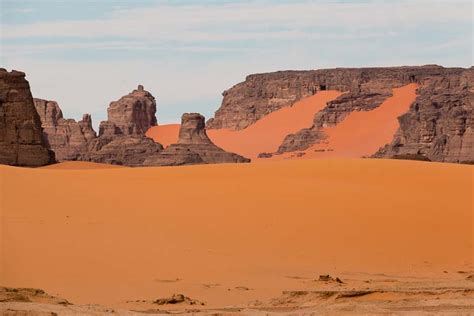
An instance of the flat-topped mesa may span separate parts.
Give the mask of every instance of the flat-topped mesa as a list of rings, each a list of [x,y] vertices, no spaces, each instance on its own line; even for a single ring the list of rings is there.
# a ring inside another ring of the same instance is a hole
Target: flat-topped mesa
[[[156,103],[155,99],[151,93],[145,90],[143,86],[139,84],[138,88],[127,95],[120,98],[119,100],[111,102],[108,108],[108,120],[101,123],[99,135],[144,135],[150,127],[157,125],[156,112]]]
[[[312,95],[322,90],[337,90],[344,93],[316,114],[313,125],[287,136],[283,141],[277,153],[293,152],[305,150],[327,138],[322,129],[337,125],[354,111],[372,111],[392,95],[392,90],[412,83],[418,84],[417,99],[408,112],[400,118],[400,130],[394,137],[393,142],[377,153],[375,157],[414,157],[418,155],[422,159],[451,162],[474,162],[473,125],[472,93],[467,86],[473,87],[472,69],[456,68],[446,68],[435,65],[377,68],[343,68],[302,71],[283,71],[271,73],[250,75],[241,83],[224,92],[222,104],[208,124],[208,128],[244,129],[270,113],[293,104],[301,99]]]
[[[178,143],[172,144],[162,151],[157,154],[151,156],[144,161],[144,165],[149,166],[167,166],[193,164],[228,163],[237,163],[250,162],[250,160],[237,154],[228,152],[215,145],[208,137],[205,128],[205,117],[198,113],[186,113],[182,115],[182,120],[179,135]]]
[[[0,67],[0,164],[4,164],[20,166],[41,166],[46,165],[55,161],[53,152],[47,149],[47,145],[43,137],[40,118],[35,109],[28,81],[25,78],[25,73],[14,70],[10,72]]]
[[[90,114],[84,114],[82,120],[77,122],[73,119],[65,119],[60,107],[57,102],[35,98],[34,101],[35,108],[39,115],[42,123],[44,137],[49,148],[55,152],[56,158],[59,162],[71,160],[77,160],[85,149],[89,142],[96,138],[96,133],[93,129],[92,122]]]
[[[392,89],[413,82],[419,82],[426,78],[448,71],[456,72],[463,70],[456,68],[448,69],[434,65],[416,67],[361,68],[342,68],[301,71],[281,71],[270,73],[247,75],[246,80],[223,92],[223,99],[221,107],[215,113],[215,117],[209,120],[207,128],[225,128],[237,130],[242,129],[252,124],[266,115],[283,107],[290,106],[303,98],[313,95],[322,90],[335,90],[346,92],[355,97],[360,95],[371,94],[375,97],[380,96],[389,96]]]

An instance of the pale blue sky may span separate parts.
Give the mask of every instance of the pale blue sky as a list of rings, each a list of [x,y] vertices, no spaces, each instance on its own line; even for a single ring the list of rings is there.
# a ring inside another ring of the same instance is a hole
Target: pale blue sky
[[[1,20],[0,67],[25,71],[30,82],[34,96],[58,101],[67,117],[80,118],[84,112],[92,113],[95,126],[106,117],[106,106],[142,83],[158,100],[158,123],[177,122],[182,112],[197,111],[209,118],[220,105],[222,91],[243,80],[247,74],[288,69],[309,69],[339,67],[416,65],[437,63],[446,66],[472,66],[472,2],[459,0],[440,1],[416,0],[385,1],[335,0],[226,1],[88,0],[0,0]]]

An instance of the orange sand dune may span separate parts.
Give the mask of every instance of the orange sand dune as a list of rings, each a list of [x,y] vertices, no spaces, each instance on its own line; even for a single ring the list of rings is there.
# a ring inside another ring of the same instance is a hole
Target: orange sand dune
[[[78,303],[101,303],[116,306],[127,300],[149,300],[181,293],[206,302],[206,307],[238,304],[280,296],[282,290],[318,289],[318,282],[301,283],[326,273],[341,276],[352,289],[351,273],[364,273],[367,278],[383,275],[412,276],[436,275],[443,279],[443,270],[455,276],[458,270],[473,271],[473,214],[472,210],[473,166],[408,161],[359,159],[355,160],[303,160],[271,162],[263,164],[236,164],[151,168],[127,168],[81,171],[13,168],[0,165],[1,245],[0,285],[16,287],[36,287]],[[363,288],[371,286],[361,281]]]
[[[228,151],[237,153],[249,158],[254,159],[262,152],[273,152],[277,151],[283,140],[287,135],[311,126],[313,122],[314,115],[327,105],[325,104],[343,94],[337,91],[321,91],[314,95],[301,100],[290,107],[285,107],[269,114],[248,127],[242,130],[235,131],[227,129],[223,129],[207,130],[208,134],[212,141],[218,146]]]
[[[290,107],[286,107],[269,114],[243,130],[235,131],[227,129],[213,129],[207,131],[209,137],[216,145],[228,151],[237,153],[249,158],[256,158],[260,152],[275,152],[281,144],[283,140],[287,135],[311,126],[313,122],[314,114],[326,106],[326,103],[338,97],[342,93],[337,91],[322,91],[314,95],[301,100]],[[179,124],[172,124],[153,127],[147,131],[147,136],[164,145],[165,147],[178,141]]]
[[[393,96],[384,101],[380,106],[371,111],[365,111],[353,112],[347,116],[344,120],[334,127],[326,128],[322,130],[329,136],[323,143],[317,144],[306,150],[304,158],[318,158],[341,157],[353,158],[369,156],[375,153],[379,148],[392,141],[393,136],[399,127],[398,119],[397,118],[408,111],[411,104],[415,101],[417,84],[410,84],[400,88],[393,89]],[[292,154],[286,154],[287,157]]]
[[[104,164],[91,162],[77,161],[65,161],[67,162],[63,162],[46,166],[40,168],[43,169],[54,169],[65,170],[63,169],[71,170],[78,169],[76,170],[93,169],[102,169],[125,168],[125,166],[114,165],[108,164]]]
[[[146,132],[146,136],[161,144],[165,147],[169,146],[169,145],[177,142],[180,128],[180,124],[163,124],[165,125],[160,125],[152,127]]]

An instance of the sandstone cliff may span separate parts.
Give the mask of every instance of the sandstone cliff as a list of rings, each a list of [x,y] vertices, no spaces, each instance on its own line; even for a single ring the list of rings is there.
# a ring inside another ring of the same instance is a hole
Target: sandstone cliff
[[[224,150],[212,143],[206,133],[205,126],[205,120],[203,116],[197,113],[185,113],[182,117],[181,127],[180,127],[178,143],[169,146],[161,152],[146,159],[144,165],[154,166],[158,165],[165,166],[190,164],[227,163],[235,163],[250,162],[250,160],[237,154],[224,151]]]
[[[156,125],[157,120],[155,115],[156,111],[156,104],[155,99],[148,91],[144,90],[143,86],[139,85],[137,89],[116,101],[110,103],[107,111],[109,120],[100,122],[99,132],[99,136],[89,141],[78,158],[80,160],[129,166],[141,166],[147,157],[151,155],[159,152],[163,149],[162,145],[145,136],[146,130],[150,127]]]
[[[434,65],[417,67],[407,67],[346,69],[342,68],[305,71],[286,71],[248,76],[245,81],[224,92],[223,104],[216,112],[214,119],[209,120],[208,128],[243,129],[268,114],[283,107],[291,105],[302,98],[312,95],[321,90],[338,90],[346,93],[330,103],[322,110],[315,115],[313,126],[287,136],[280,147],[278,153],[297,151],[306,149],[325,138],[320,128],[334,126],[340,122],[353,111],[370,111],[377,107],[390,95],[393,88],[415,82],[420,85],[417,100],[408,113],[400,119],[400,130],[394,137],[394,141],[376,154],[377,157],[410,157],[406,155],[417,155],[425,159],[440,161],[467,162],[473,160],[472,137],[472,68],[468,70],[460,68],[445,68]]]
[[[41,120],[44,134],[47,144],[50,149],[54,151],[58,161],[77,160],[86,147],[89,142],[96,138],[96,134],[92,127],[92,122],[90,114],[85,114],[82,120],[78,122],[72,119],[64,119],[63,114],[57,102],[44,100],[35,98],[34,103]]]
[[[41,122],[34,105],[28,81],[26,81],[24,72],[13,71],[8,72],[4,69],[0,69],[0,164],[5,164],[21,166],[42,166],[54,162],[54,153],[48,150],[47,146],[42,134]]]
[[[113,135],[119,134],[128,135],[144,135],[150,127],[157,125],[157,120],[155,115],[156,111],[156,102],[154,96],[144,89],[143,85],[139,85],[137,89],[116,101],[111,102],[107,110],[108,114],[108,120],[102,124],[98,135],[111,134],[111,130]]]

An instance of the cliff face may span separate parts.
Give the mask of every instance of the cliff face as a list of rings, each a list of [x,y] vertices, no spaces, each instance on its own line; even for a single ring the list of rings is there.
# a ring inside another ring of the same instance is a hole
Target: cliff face
[[[473,161],[472,138],[472,71],[460,68],[445,68],[434,65],[417,67],[368,68],[352,69],[329,69],[306,71],[286,71],[248,76],[245,82],[240,83],[223,93],[224,97],[222,105],[208,124],[209,128],[243,129],[264,116],[283,107],[291,105],[302,98],[312,95],[321,90],[335,90],[346,92],[335,100],[328,103],[326,107],[315,115],[313,126],[287,136],[280,147],[277,153],[304,150],[325,138],[322,128],[336,125],[353,111],[369,111],[374,109],[390,96],[392,89],[411,83],[419,83],[418,98],[407,114],[400,118],[400,130],[394,137],[393,143],[377,153],[376,157],[403,157],[403,155],[418,155],[430,160],[460,162]]]
[[[457,74],[427,78],[421,82],[421,86],[418,91],[418,97],[415,103],[411,106],[410,111],[399,118],[400,127],[391,143],[380,149],[374,156],[379,157],[407,158],[412,159],[427,159],[435,161],[474,163],[474,121],[473,112],[474,90],[474,70],[472,67]]]
[[[43,137],[40,119],[34,105],[28,81],[25,80],[25,74],[17,71],[8,72],[4,69],[0,69],[0,163],[5,164],[21,166],[41,166],[54,162],[54,153],[47,149],[47,145]]]
[[[205,128],[205,117],[197,113],[185,113],[182,117],[181,127],[180,127],[178,143],[169,146],[161,152],[146,159],[143,165],[156,166],[166,166],[190,164],[225,163],[235,163],[250,162],[250,160],[237,154],[228,152],[213,144],[207,135]]]
[[[42,123],[43,131],[47,144],[50,149],[54,151],[58,161],[77,160],[86,147],[89,142],[96,138],[96,134],[92,127],[91,115],[85,114],[82,120],[78,122],[72,119],[64,119],[63,114],[57,102],[44,100],[34,98],[35,107],[40,117]]]

